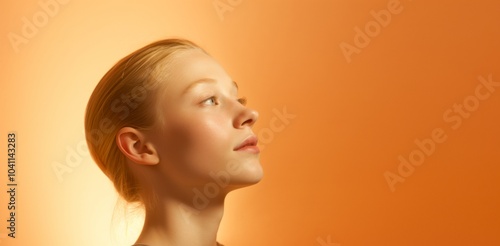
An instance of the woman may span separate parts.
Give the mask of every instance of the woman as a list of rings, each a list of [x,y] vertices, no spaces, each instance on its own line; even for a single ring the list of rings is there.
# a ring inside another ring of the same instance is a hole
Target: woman
[[[223,214],[225,197],[232,190],[258,183],[263,175],[256,138],[252,128],[259,114],[245,106],[246,99],[238,97],[238,86],[217,62],[206,52],[194,43],[184,39],[166,39],[147,45],[124,58],[108,71],[97,85],[88,102],[85,119],[86,138],[92,157],[101,169],[113,183],[118,193],[129,203],[139,203],[144,206],[145,212],[144,226],[135,244],[153,246],[176,245],[211,246],[220,245],[215,239]]]

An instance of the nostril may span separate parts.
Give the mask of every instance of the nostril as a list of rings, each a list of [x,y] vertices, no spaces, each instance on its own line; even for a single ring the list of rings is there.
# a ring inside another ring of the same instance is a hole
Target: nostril
[[[245,122],[244,121],[242,125],[253,125],[254,121],[253,119],[247,119]]]

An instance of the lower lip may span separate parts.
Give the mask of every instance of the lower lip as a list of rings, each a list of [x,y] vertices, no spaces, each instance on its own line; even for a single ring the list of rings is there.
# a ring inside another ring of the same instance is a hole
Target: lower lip
[[[260,148],[259,150],[258,146],[246,146],[236,150],[237,151],[242,151],[254,153],[258,153],[260,152]]]

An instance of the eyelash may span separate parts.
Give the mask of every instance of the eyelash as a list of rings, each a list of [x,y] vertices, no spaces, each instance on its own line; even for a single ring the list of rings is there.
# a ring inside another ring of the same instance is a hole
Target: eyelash
[[[238,98],[237,101],[241,104],[245,106],[247,104],[247,100],[246,97],[240,97],[242,98]],[[201,103],[203,103],[207,102],[209,100],[213,100],[216,105],[218,105],[218,103],[216,99],[218,99],[214,96],[212,96],[206,99]]]

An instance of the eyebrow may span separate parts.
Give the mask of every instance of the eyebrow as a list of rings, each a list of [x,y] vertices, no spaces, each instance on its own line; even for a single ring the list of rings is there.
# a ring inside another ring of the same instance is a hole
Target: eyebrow
[[[216,81],[215,79],[209,78],[203,78],[198,80],[197,80],[193,82],[188,86],[186,87],[182,93],[183,94],[187,93],[190,90],[195,86],[201,83],[215,83]],[[234,86],[235,86],[238,91],[238,86],[236,82],[234,81],[232,81]]]

